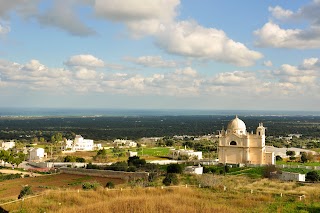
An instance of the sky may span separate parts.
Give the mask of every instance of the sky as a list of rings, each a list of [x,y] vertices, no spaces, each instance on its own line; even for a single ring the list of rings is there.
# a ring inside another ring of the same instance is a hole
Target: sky
[[[284,110],[318,111],[320,102],[320,0],[248,0],[244,1],[218,0],[30,0],[0,0],[0,107],[82,108],[153,109]]]

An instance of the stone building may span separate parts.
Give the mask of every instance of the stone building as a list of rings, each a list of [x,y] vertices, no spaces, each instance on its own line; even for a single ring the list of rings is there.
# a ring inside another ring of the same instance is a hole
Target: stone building
[[[223,130],[219,131],[219,141],[218,150],[219,162],[225,164],[244,164],[249,165],[251,164],[256,165],[260,165],[275,164],[274,153],[266,151],[265,140],[265,128],[261,122],[256,130],[256,134],[252,132],[250,133],[247,132],[245,123],[240,119],[236,116],[235,118],[228,123],[227,130]]]

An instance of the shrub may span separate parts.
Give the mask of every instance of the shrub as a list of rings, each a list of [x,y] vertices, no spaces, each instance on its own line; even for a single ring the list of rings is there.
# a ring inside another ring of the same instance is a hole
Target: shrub
[[[169,164],[167,168],[167,173],[177,173],[181,174],[183,169],[181,165],[177,164]]]
[[[164,179],[163,180],[163,184],[167,186],[173,185],[177,185],[179,182],[177,175],[173,173],[168,173]]]
[[[109,181],[108,183],[107,181],[106,188],[112,189],[115,188],[115,184],[113,182]]]
[[[282,161],[283,160],[281,156],[277,155],[276,157],[276,161]]]
[[[76,160],[76,162],[85,163],[86,160],[85,159],[81,157],[77,157]]]
[[[295,156],[291,156],[288,158],[292,161],[296,160],[296,157]]]
[[[92,163],[88,163],[90,164],[87,164],[86,169],[100,169],[100,167],[96,165],[93,165]]]
[[[263,177],[267,178],[271,178],[273,173],[275,173],[279,171],[279,169],[274,165],[268,165],[264,167],[263,168]]]
[[[18,199],[20,199],[28,195],[34,194],[33,193],[31,189],[31,186],[24,186],[20,192],[20,195],[19,193]]]
[[[134,166],[129,166],[127,170],[127,172],[134,172],[138,169]]]
[[[111,164],[112,165],[106,167],[106,170],[123,171],[127,171],[128,166],[126,162],[118,162]]]
[[[140,157],[136,156],[132,156],[134,157],[129,157],[127,162],[129,166],[134,166],[138,168],[144,166],[146,163],[145,159],[140,159]]]
[[[82,189],[87,190],[92,190],[90,189],[96,190],[100,185],[100,183],[96,182],[86,182],[82,184]]]
[[[314,181],[319,181],[320,180],[320,176],[319,176],[318,172],[314,171],[311,171],[307,173],[306,176],[306,180],[316,182]]]

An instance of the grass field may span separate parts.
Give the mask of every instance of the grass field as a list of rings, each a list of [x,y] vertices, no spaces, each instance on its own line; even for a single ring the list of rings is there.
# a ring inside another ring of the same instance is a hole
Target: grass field
[[[100,183],[104,186],[109,181],[113,181],[116,185],[124,182],[120,179],[114,179],[99,177],[94,177],[78,175],[62,174],[57,174],[55,175],[47,175],[36,177],[21,178],[17,179],[0,182],[0,201],[1,203],[9,200],[17,198],[23,186],[27,185],[31,186],[33,192],[37,193],[43,191],[47,189],[63,189],[68,188],[77,189],[81,188],[83,182],[96,181]]]
[[[187,213],[191,212],[208,213],[214,212],[225,213],[248,212],[252,213],[257,212],[276,212],[280,213],[293,212],[291,213],[319,212],[320,209],[319,198],[320,193],[316,190],[319,185],[308,188],[303,186],[298,186],[294,183],[283,184],[291,191],[280,198],[279,194],[284,188],[277,189],[278,182],[271,182],[262,180],[253,182],[249,187],[255,189],[252,193],[239,185],[234,189],[230,184],[226,191],[218,187],[212,188],[186,188],[182,187],[178,188],[167,188],[163,189],[159,188],[146,189],[142,188],[137,188],[125,190],[107,190],[101,188],[95,191],[81,191],[79,192],[70,190],[64,191],[49,190],[45,195],[35,198],[27,199],[23,202],[16,203],[3,206],[3,209],[7,211],[34,212],[54,212],[63,213],[90,212],[101,213],[105,212],[118,213],[148,213],[152,212],[163,213]],[[304,189],[303,193],[307,195],[305,200],[300,201],[298,196],[303,191],[298,191],[299,187]],[[267,191],[263,192],[258,190],[260,187],[264,189],[274,187],[272,192]],[[235,182],[245,181],[248,185],[248,179],[241,178]],[[231,181],[228,178],[223,181]]]
[[[138,155],[140,156],[144,155],[142,156],[156,156],[160,157],[167,156],[169,152],[170,148],[164,147],[156,147],[152,148],[140,148],[139,152],[138,150]]]

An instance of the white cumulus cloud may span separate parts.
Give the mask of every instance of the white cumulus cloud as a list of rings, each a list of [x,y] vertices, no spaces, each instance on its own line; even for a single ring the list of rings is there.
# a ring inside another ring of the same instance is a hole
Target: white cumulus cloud
[[[125,60],[147,67],[164,68],[176,67],[178,65],[173,61],[164,60],[161,56],[142,56],[137,58],[130,57],[126,57]]]
[[[80,55],[75,55],[70,57],[65,63],[65,65],[70,66],[87,67],[104,67],[105,65],[104,61],[92,55],[88,54],[84,54]]]
[[[267,22],[262,28],[255,31],[254,33],[257,39],[256,41],[256,45],[263,47],[289,48],[304,49],[320,48],[320,1],[315,0],[310,3],[300,8],[295,12],[288,10],[286,10],[279,6],[274,7],[270,7],[269,10],[275,20]],[[302,20],[307,21],[308,25],[305,29],[294,28],[290,28],[286,29],[282,28],[279,23],[276,23],[277,19],[281,22],[285,22],[298,23]]]
[[[216,61],[225,62],[241,66],[248,66],[253,65],[255,61],[263,57],[262,53],[250,50],[242,43],[234,41],[228,37],[223,31],[212,28],[206,28],[192,21],[181,21],[183,22],[178,22],[164,29],[157,37],[157,44],[170,53],[197,58],[216,60]]]

